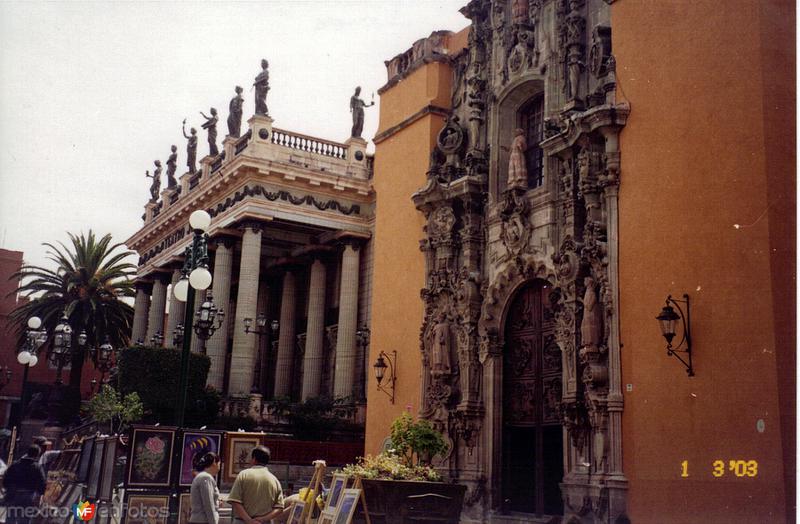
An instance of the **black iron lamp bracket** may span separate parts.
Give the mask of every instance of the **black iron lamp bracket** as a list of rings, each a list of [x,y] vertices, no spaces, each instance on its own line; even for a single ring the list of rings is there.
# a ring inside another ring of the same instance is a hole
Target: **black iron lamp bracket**
[[[695,376],[692,360],[692,345],[690,315],[690,300],[688,294],[683,294],[683,300],[675,299],[669,294],[666,300],[666,306],[674,305],[678,311],[683,328],[683,336],[680,342],[673,347],[671,340],[668,340],[667,349],[668,356],[675,356],[686,368],[688,376]],[[684,304],[685,308],[685,313],[684,310],[680,304]],[[685,355],[685,358],[680,355]]]

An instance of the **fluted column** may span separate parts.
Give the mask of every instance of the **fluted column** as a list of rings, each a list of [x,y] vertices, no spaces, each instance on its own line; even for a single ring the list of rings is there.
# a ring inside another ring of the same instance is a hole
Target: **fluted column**
[[[216,240],[216,250],[214,260],[214,269],[212,285],[212,291],[214,302],[218,308],[222,308],[227,313],[223,318],[223,322],[206,343],[206,353],[210,360],[210,366],[207,383],[219,391],[223,390],[228,334],[228,326],[231,321],[227,312],[230,296],[231,279],[233,264],[233,240],[225,238]]]
[[[274,397],[289,396],[291,391],[292,371],[292,364],[294,357],[295,341],[295,325],[296,295],[295,276],[291,270],[284,273],[280,315],[280,324],[276,368]]]
[[[142,283],[136,283],[137,290],[134,305],[134,316],[130,342],[133,344],[140,340],[144,341],[147,333],[148,316],[150,304],[150,295],[148,291],[148,286]]]
[[[185,303],[176,299],[174,295],[174,290],[175,286],[181,277],[181,271],[177,269],[173,271],[171,282],[171,289],[173,292],[169,298],[169,312],[166,331],[164,335],[165,341],[165,346],[170,347],[174,347],[173,341],[175,329],[178,324],[182,323],[184,319]]]
[[[326,282],[326,269],[324,264],[320,259],[315,259],[311,266],[308,299],[308,312],[303,373],[302,401],[309,398],[319,396],[323,361],[323,349]]]
[[[338,328],[336,358],[336,362],[334,374],[334,398],[349,397],[353,396],[354,373],[357,355],[356,348],[356,338],[358,307],[359,266],[359,248],[349,242],[345,247],[342,257],[341,282],[340,291]]]
[[[166,303],[167,281],[164,276],[159,275],[154,281],[146,335],[145,344],[149,344],[152,337],[159,332],[163,335],[164,325],[164,316]]]
[[[240,274],[236,307],[235,327],[243,326],[243,318],[255,318],[257,314],[256,310],[258,293],[261,254],[261,228],[256,224],[248,224],[244,229],[240,262]],[[251,388],[256,357],[255,352],[255,338],[245,333],[243,329],[234,329],[234,339],[232,352],[229,391],[231,396],[245,397],[249,395]]]

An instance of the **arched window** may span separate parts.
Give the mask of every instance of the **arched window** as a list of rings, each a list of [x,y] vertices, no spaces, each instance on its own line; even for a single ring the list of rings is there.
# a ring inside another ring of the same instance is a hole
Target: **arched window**
[[[543,153],[538,144],[543,138],[544,95],[538,95],[522,106],[518,112],[519,118],[519,127],[524,130],[527,146],[525,153],[527,173],[528,173],[528,187],[532,189],[543,186]]]

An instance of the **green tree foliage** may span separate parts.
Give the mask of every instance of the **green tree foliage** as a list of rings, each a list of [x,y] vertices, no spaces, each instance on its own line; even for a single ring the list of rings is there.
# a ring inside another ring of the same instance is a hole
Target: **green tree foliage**
[[[91,229],[86,236],[69,234],[71,246],[59,243],[59,248],[47,242],[49,260],[54,263],[54,269],[25,264],[12,278],[22,278],[22,283],[18,291],[31,300],[12,311],[11,316],[16,325],[20,346],[23,341],[28,318],[38,316],[51,339],[55,327],[65,312],[73,331],[73,354],[69,385],[74,389],[80,387],[82,367],[86,353],[78,349],[77,336],[84,330],[87,335],[87,347],[96,347],[104,342],[107,335],[114,348],[127,344],[133,317],[133,308],[121,299],[134,296],[132,278],[137,266],[123,260],[135,253],[124,249],[121,243],[111,245],[111,235],[107,234],[98,240]]]
[[[112,434],[121,432],[127,424],[138,421],[143,417],[144,408],[138,394],[134,392],[128,394],[123,397],[114,389],[106,383],[96,395],[91,398],[88,404],[89,413],[99,422],[109,423]]]
[[[180,351],[166,348],[140,348],[132,347],[122,351],[118,359],[119,391],[124,394],[138,392],[145,409],[145,422],[175,423],[175,407],[178,402],[178,392],[180,377]],[[210,365],[210,359],[205,355],[193,353],[190,356],[185,419],[185,426],[196,427],[213,424],[219,409],[220,395],[212,388],[206,388],[206,380]]]
[[[412,467],[416,463],[429,464],[435,455],[446,453],[448,447],[441,433],[435,430],[429,421],[422,419],[415,423],[410,414],[404,413],[399,417],[395,419],[391,427],[391,438],[394,451],[404,458],[405,464]]]

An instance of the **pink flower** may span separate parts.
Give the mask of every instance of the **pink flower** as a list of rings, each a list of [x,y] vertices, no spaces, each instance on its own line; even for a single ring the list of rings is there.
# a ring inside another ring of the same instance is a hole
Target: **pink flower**
[[[165,445],[164,441],[157,437],[149,437],[145,444],[145,448],[151,452],[157,454],[159,454],[163,452]]]

